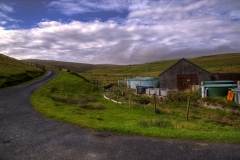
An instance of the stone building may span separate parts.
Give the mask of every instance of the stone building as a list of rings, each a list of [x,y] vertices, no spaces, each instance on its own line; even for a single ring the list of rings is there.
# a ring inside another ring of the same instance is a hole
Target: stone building
[[[198,66],[187,60],[183,58],[165,71],[159,75],[160,88],[176,89],[180,90],[184,90],[190,87],[190,85],[197,85],[201,83],[201,81],[206,81],[211,80],[211,73]]]

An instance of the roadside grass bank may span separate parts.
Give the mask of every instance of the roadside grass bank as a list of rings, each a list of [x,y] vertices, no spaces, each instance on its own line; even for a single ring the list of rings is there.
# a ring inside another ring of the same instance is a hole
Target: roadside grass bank
[[[230,112],[226,112],[222,110],[205,108],[197,106],[193,97],[191,102],[188,121],[185,120],[186,114],[186,105],[185,98],[170,98],[157,105],[158,112],[154,115],[153,108],[153,103],[143,105],[136,103],[132,103],[130,108],[128,104],[124,105],[117,104],[103,98],[103,93],[96,86],[77,76],[69,73],[60,72],[57,77],[34,92],[34,93],[31,97],[31,102],[36,110],[50,118],[74,124],[94,130],[116,132],[120,134],[138,135],[163,138],[169,138],[204,141],[240,143],[240,118],[238,114]]]
[[[37,78],[41,76],[46,72],[43,70],[31,65],[3,55],[1,53],[0,55],[0,89],[25,83],[26,82],[30,81]]]

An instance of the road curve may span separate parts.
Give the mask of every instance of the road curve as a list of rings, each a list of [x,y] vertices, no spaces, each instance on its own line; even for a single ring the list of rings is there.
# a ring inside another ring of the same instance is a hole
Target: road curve
[[[108,160],[121,159],[125,160],[132,159],[141,160],[151,159],[149,160],[160,159],[222,159],[220,160],[227,159],[240,159],[240,144],[214,143],[206,143],[193,141],[171,140],[153,138],[149,138],[138,136],[121,136],[113,133],[105,132],[95,132],[82,128],[78,126],[61,122],[47,118],[35,111],[29,100],[30,95],[40,86],[53,78],[57,75],[55,72],[51,72],[41,79],[28,84],[16,87],[0,90],[0,160],[21,159],[27,160],[31,159],[38,160],[48,159],[67,160]]]

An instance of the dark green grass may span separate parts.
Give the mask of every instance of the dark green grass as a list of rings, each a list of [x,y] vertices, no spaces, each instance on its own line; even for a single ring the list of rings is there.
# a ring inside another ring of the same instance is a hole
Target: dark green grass
[[[153,109],[153,104],[143,105],[132,103],[129,109],[129,104],[123,105],[117,104],[103,98],[103,94],[99,90],[95,89],[93,85],[76,76],[69,73],[60,73],[56,78],[37,90],[31,97],[31,102],[37,111],[51,118],[75,124],[95,130],[102,130],[116,132],[120,134],[126,134],[148,136],[153,137],[170,138],[194,140],[225,142],[240,142],[240,117],[235,113],[230,113],[220,110],[209,109],[197,106],[193,98],[190,108],[189,121],[185,122],[186,110],[186,103],[184,98],[177,101],[167,100],[157,105],[158,110],[158,114],[154,114]]]
[[[0,54],[0,88],[2,88],[16,85],[21,84],[25,82],[29,81],[38,77],[44,74],[45,72],[42,70],[32,65],[28,64],[28,65],[25,63],[15,59]]]

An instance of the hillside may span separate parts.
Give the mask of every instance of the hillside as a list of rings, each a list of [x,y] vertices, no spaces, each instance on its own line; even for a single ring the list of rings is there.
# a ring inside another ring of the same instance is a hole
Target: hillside
[[[109,66],[99,66],[95,67],[91,70],[86,71],[85,73],[81,73],[81,75],[89,79],[97,79],[102,80],[107,78],[109,80],[114,80],[132,77],[137,76],[149,76],[156,77],[174,64],[181,59],[176,59],[174,60],[167,60],[163,61],[151,62],[144,64],[133,65],[113,66],[115,65]],[[225,54],[208,56],[198,57],[196,58],[186,59],[208,71],[212,73],[218,73],[216,72],[223,73],[239,73],[240,71],[240,53],[236,53],[232,54]]]
[[[37,60],[31,59],[29,60],[24,60],[27,62],[34,63],[38,63],[44,65],[49,69],[58,70],[60,66],[60,68],[66,68],[76,72],[83,72],[86,74],[91,74],[91,76],[95,75],[99,76],[100,75],[106,75],[110,74],[126,76],[148,76],[159,77],[157,76],[178,61],[180,59],[150,62],[143,64],[120,65],[97,65],[80,63],[66,62],[55,61],[45,60]],[[231,54],[222,54],[218,55],[206,56],[188,59],[188,60],[210,72],[219,72],[223,73],[230,72],[240,72],[240,53],[235,53]]]
[[[37,63],[45,65],[48,69],[57,70],[64,68],[66,68],[74,72],[79,72],[81,75],[90,80],[95,79],[105,81],[109,81],[113,83],[117,83],[117,80],[131,77],[140,76],[149,76],[153,77],[158,78],[158,75],[165,71],[167,69],[181,59],[174,59],[172,60],[166,60],[162,61],[150,62],[143,64],[118,65],[98,65],[78,63],[66,62],[55,61],[41,60],[25,60],[26,62]],[[185,58],[188,60],[208,71],[212,73],[227,73],[240,72],[240,53],[231,53],[227,54],[222,54],[192,58]]]
[[[175,60],[168,60],[164,61],[150,62],[146,64],[135,65],[117,66],[104,66],[92,69],[94,73],[100,73],[104,71],[106,73],[120,73],[125,74],[123,73],[130,74],[134,74],[143,76],[147,75],[156,77],[161,73],[181,59],[177,59]],[[219,72],[223,73],[230,72],[240,72],[240,53],[236,53],[234,54],[224,54],[218,55],[206,56],[188,59],[188,60],[201,67],[210,72]]]
[[[30,60],[24,60],[27,62],[34,63],[38,63],[46,66],[47,69],[55,70],[58,71],[59,69],[66,68],[74,72],[79,72],[83,76],[89,79],[102,79],[100,80],[106,79],[115,81],[119,79],[127,78],[137,76],[149,76],[156,77],[178,61],[181,59],[166,60],[162,61],[150,62],[143,64],[119,65],[105,65],[107,64],[97,65],[80,63],[66,62],[55,61],[45,60],[36,60],[32,59]],[[225,54],[206,56],[199,57],[193,58],[185,58],[199,66],[210,72],[214,73],[219,72],[219,73],[236,72],[240,72],[240,53],[228,53],[230,54]]]
[[[1,54],[0,55],[0,88],[2,88],[19,84],[41,76],[44,72],[43,70],[31,65],[26,63]]]
[[[63,69],[64,68],[68,69],[72,71],[79,72],[83,72],[89,70],[91,70],[93,65],[89,64],[79,63],[69,62],[65,62],[49,60],[42,60],[32,59],[28,59],[23,61],[31,63],[37,63],[45,66],[47,69],[52,70],[59,71],[59,69]]]

